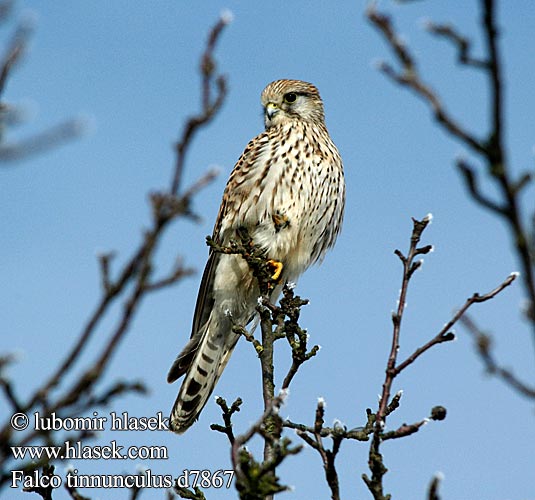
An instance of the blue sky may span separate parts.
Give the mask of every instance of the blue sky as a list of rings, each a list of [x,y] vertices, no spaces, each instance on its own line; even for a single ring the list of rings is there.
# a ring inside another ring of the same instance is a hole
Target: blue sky
[[[320,1],[272,2],[206,1],[203,6],[178,0],[91,2],[18,2],[17,17],[31,9],[38,21],[28,56],[7,84],[6,101],[27,104],[35,116],[31,123],[7,136],[11,139],[24,137],[69,117],[83,116],[94,124],[85,138],[33,159],[0,169],[1,248],[0,351],[19,352],[19,362],[8,370],[22,397],[49,375],[75,339],[99,297],[98,252],[116,250],[118,265],[132,253],[149,221],[148,193],[168,185],[174,158],[172,147],[187,116],[199,108],[197,64],[209,29],[224,8],[235,15],[216,52],[220,70],[228,76],[229,95],[218,118],[196,138],[186,164],[185,183],[190,184],[215,165],[222,174],[195,199],[195,208],[204,220],[198,226],[185,220],[173,225],[164,240],[156,262],[163,274],[179,254],[199,272],[176,287],[149,296],[108,369],[108,379],[143,379],[152,392],[148,397],[128,396],[100,413],[128,411],[133,417],[169,412],[179,386],[165,383],[167,370],[188,337],[198,286],[207,253],[204,237],[211,232],[228,174],[248,141],[263,129],[259,96],[266,83],[279,78],[297,78],[316,83],[324,99],[328,128],[344,159],[347,184],[347,206],[343,231],[336,246],[321,266],[309,270],[298,285],[298,292],[312,301],[302,313],[302,324],[323,350],[300,370],[282,414],[311,424],[318,396],[327,401],[326,423],[338,419],[350,427],[364,424],[366,407],[376,408],[390,343],[391,318],[401,284],[401,267],[393,249],[407,250],[412,217],[435,216],[422,241],[436,246],[412,282],[402,331],[401,358],[435,335],[470,294],[489,291],[517,268],[504,225],[468,200],[454,166],[455,157],[468,152],[438,129],[426,108],[414,96],[388,82],[375,68],[377,60],[391,58],[386,46],[364,19],[365,2],[340,1],[334,6]],[[399,377],[393,389],[405,391],[400,409],[388,420],[391,428],[426,417],[438,403],[449,409],[446,421],[428,425],[412,437],[383,444],[386,489],[396,498],[423,498],[430,479],[438,470],[446,475],[441,490],[445,499],[535,499],[533,406],[484,373],[466,332],[458,327],[458,340],[435,348]],[[449,44],[429,37],[422,28],[422,20],[452,21],[480,47],[477,2],[447,2],[381,3],[395,15],[399,29],[420,60],[420,69],[459,120],[480,136],[487,132],[486,83],[479,74],[457,67]],[[535,70],[532,47],[535,5],[522,0],[514,4],[500,2],[501,47],[505,61],[508,153],[515,173],[533,168]],[[177,475],[184,469],[229,469],[228,443],[208,427],[220,419],[218,406],[209,402],[198,423],[183,436],[153,432],[124,433],[105,431],[99,441],[141,445],[162,444],[170,449],[167,462],[77,462],[81,473],[132,473],[141,464],[156,473]],[[522,291],[517,283],[494,300],[471,310],[476,322],[494,334],[496,350],[505,365],[534,380],[534,351],[526,325],[519,319]],[[244,431],[261,412],[259,364],[250,345],[240,342],[215,392],[230,401],[240,395],[246,402],[234,421],[237,432]],[[329,498],[319,455],[309,448],[280,467],[281,481],[296,488],[280,498]],[[360,474],[367,471],[368,444],[345,442],[338,458],[342,498],[370,498]],[[94,338],[83,361],[88,364],[116,321],[110,316]],[[279,384],[289,361],[284,346],[279,346],[277,366]],[[124,492],[84,491],[91,498],[124,498]],[[236,498],[234,489],[207,492],[207,498]],[[162,490],[143,491],[143,499],[164,498]],[[525,194],[525,206],[533,210],[533,189]],[[8,498],[27,498],[10,490]],[[54,498],[67,498],[62,490]]]

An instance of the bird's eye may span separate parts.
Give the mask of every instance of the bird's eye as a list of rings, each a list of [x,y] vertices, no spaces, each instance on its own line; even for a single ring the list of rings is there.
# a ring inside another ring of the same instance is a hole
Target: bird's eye
[[[288,93],[284,95],[284,102],[289,103],[293,103],[295,102],[297,98],[297,94],[295,93]]]

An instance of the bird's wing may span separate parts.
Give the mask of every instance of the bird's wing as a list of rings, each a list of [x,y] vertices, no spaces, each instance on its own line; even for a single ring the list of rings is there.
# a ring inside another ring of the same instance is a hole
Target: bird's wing
[[[174,362],[168,373],[167,379],[170,384],[179,378],[187,372],[193,360],[202,339],[201,328],[208,320],[214,302],[213,293],[213,281],[215,274],[215,270],[221,254],[211,251],[209,258],[204,270],[198,295],[196,305],[191,335],[189,341],[177,357]]]
[[[210,250],[209,258],[204,270],[197,298],[192,326],[191,339],[195,336],[208,319],[214,303],[213,286],[214,277],[221,254]]]
[[[262,153],[269,140],[265,132],[254,139],[248,144],[233,170],[227,183],[213,232],[213,240],[219,244],[228,244],[228,237],[235,237],[234,231],[241,225],[240,217],[244,212],[237,209],[249,194],[244,185],[255,173],[259,157]],[[214,281],[222,254],[210,249],[209,258],[203,273],[195,308],[190,339],[173,364],[168,374],[168,381],[172,382],[186,373],[193,360],[202,339],[203,327],[207,322],[214,306]]]
[[[218,215],[213,229],[213,240],[220,244],[227,244],[229,238],[236,238],[235,231],[243,224],[246,215],[244,208],[249,205],[243,202],[251,198],[251,188],[255,181],[261,174],[261,170],[265,168],[264,161],[264,155],[270,146],[270,137],[267,132],[263,132],[249,142],[233,169],[226,186]]]
[[[266,134],[261,134],[247,146],[231,173],[224,192],[222,201],[214,227],[212,237],[215,242],[221,245],[228,244],[226,234],[230,233],[231,237],[235,237],[234,231],[240,227],[241,223],[235,216],[240,212],[235,209],[249,193],[242,189],[243,181],[254,174],[255,164],[259,154],[259,146],[252,147],[253,142],[262,145],[267,141],[259,139]],[[192,327],[191,338],[201,329],[208,319],[214,304],[213,286],[216,270],[222,254],[210,249],[209,259],[204,270],[197,299]]]

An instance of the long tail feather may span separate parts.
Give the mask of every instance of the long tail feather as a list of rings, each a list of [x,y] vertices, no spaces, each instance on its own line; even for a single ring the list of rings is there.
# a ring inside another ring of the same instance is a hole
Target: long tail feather
[[[227,362],[239,336],[231,332],[231,325],[228,318],[216,318],[212,315],[195,343],[193,337],[175,362],[168,375],[168,379],[186,372],[186,376],[183,382],[172,410],[170,418],[170,427],[173,432],[182,433],[194,423],[210,396]],[[191,360],[190,368],[185,368],[184,361]]]

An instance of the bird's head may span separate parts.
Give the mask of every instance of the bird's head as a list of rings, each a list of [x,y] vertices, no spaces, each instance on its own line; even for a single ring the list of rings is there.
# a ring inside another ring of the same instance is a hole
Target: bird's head
[[[288,121],[298,119],[324,124],[324,111],[323,104],[318,91],[316,87],[309,83],[297,80],[279,80],[271,83],[264,89],[261,96],[261,100],[264,112],[264,120],[266,129],[274,126],[283,124]]]

